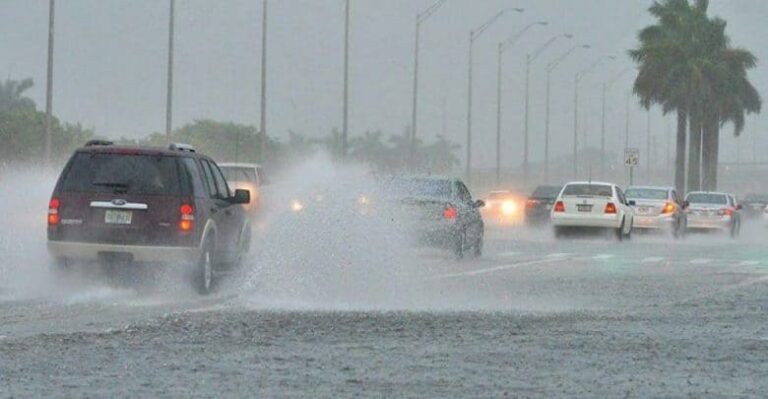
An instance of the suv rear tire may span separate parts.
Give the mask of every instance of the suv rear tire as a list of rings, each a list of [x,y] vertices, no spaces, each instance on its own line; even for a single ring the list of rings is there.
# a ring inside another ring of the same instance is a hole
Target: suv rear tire
[[[214,277],[213,264],[213,254],[212,245],[206,243],[200,258],[193,270],[193,285],[198,294],[203,295],[208,295],[212,290]]]

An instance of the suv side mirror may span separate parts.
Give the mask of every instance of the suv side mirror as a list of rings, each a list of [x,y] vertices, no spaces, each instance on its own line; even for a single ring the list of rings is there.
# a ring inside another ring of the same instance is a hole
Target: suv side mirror
[[[486,206],[485,201],[477,199],[473,204],[474,207],[477,208],[481,208]]]
[[[248,190],[241,189],[237,189],[234,196],[229,198],[229,202],[233,204],[246,204],[250,203],[250,191]]]

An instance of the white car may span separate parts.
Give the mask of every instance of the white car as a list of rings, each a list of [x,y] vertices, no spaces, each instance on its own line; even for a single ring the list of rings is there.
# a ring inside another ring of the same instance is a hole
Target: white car
[[[561,236],[564,231],[570,228],[592,228],[613,230],[619,240],[630,237],[632,231],[634,216],[630,201],[627,201],[621,189],[613,183],[591,182],[570,182],[565,185],[558,196],[551,213],[551,220],[554,227],[556,236]]]
[[[739,235],[741,224],[741,218],[740,211],[743,207],[737,203],[733,195],[721,192],[691,192],[686,196],[686,200],[689,204],[688,210],[688,228],[694,230],[721,230],[729,233],[733,239]]]
[[[677,193],[673,187],[639,186],[631,186],[626,189],[625,195],[628,200],[636,203],[632,206],[634,213],[633,229],[659,230],[671,232],[676,237],[684,236],[686,231],[687,217],[685,202]]]
[[[261,165],[248,163],[220,163],[218,164],[228,183],[232,189],[245,189],[250,191],[251,195],[251,203],[244,207],[251,213],[257,212],[261,209],[262,201],[262,186],[267,184]]]

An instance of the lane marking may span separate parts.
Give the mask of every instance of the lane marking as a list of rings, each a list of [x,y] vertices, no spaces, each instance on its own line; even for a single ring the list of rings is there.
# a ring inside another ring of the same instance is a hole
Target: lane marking
[[[600,254],[593,256],[592,259],[597,260],[605,260],[613,258],[615,256],[612,254]]]
[[[665,259],[662,257],[646,257],[641,260],[641,263],[657,263],[662,261]]]
[[[739,263],[735,266],[755,266],[760,264],[760,261],[743,261]]]
[[[553,259],[558,258],[562,258],[566,257],[570,255],[569,253],[553,253],[548,255],[547,254],[546,258]]]
[[[502,252],[497,254],[496,256],[499,257],[515,257],[521,254],[518,252],[511,251],[509,252]]]
[[[474,276],[512,269],[528,266],[552,263],[564,260],[567,258],[560,257],[558,258],[542,259],[515,263],[468,271],[449,273],[426,278],[424,280],[438,280],[459,277],[470,276]]]
[[[712,262],[712,260],[711,259],[701,258],[697,258],[699,259],[694,259],[690,261],[690,264],[695,264],[699,265],[708,264]]]

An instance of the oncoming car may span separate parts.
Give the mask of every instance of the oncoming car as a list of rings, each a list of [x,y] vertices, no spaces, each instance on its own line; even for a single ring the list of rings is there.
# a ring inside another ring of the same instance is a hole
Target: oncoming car
[[[244,163],[219,163],[218,165],[231,188],[248,190],[251,194],[251,202],[244,207],[250,212],[255,212],[260,210],[262,206],[262,186],[267,184],[262,167],[258,164]]]
[[[657,230],[670,231],[676,238],[685,235],[687,223],[687,215],[685,211],[686,206],[685,201],[680,198],[674,188],[668,187],[642,186],[633,186],[628,188],[625,193],[627,200],[634,201],[633,209],[635,213],[633,227],[634,229]]]
[[[485,203],[485,207],[483,207],[481,212],[486,223],[490,223],[500,225],[513,225],[521,223],[523,219],[523,201],[522,197],[510,191],[492,191],[486,196]]]
[[[582,228],[593,229],[605,229],[614,231],[617,239],[622,240],[631,236],[634,216],[631,206],[633,202],[627,201],[622,191],[617,185],[610,183],[586,182],[572,182],[565,185],[559,195],[552,210],[551,219],[556,236],[560,237],[568,229]]]
[[[399,221],[413,228],[416,235],[417,244],[448,249],[452,250],[458,259],[468,255],[478,258],[483,252],[484,223],[478,210],[486,204],[481,200],[473,200],[469,191],[463,182],[455,178],[425,177],[394,178],[385,188],[391,200],[398,203],[396,216]]]
[[[231,192],[222,173],[214,161],[185,145],[172,144],[167,148],[114,146],[111,142],[94,141],[75,151],[61,173],[50,200],[48,209],[47,246],[57,268],[66,270],[76,263],[116,264],[129,269],[133,263],[161,264],[168,263],[180,264],[185,267],[196,290],[202,294],[210,292],[215,276],[229,268],[237,265],[250,248],[251,228],[242,206],[251,200],[247,189]]]
[[[733,239],[739,235],[741,225],[741,218],[740,213],[741,205],[737,204],[734,197],[728,193],[718,192],[691,192],[685,197],[688,204],[688,228],[691,230],[716,230],[728,232]]]

